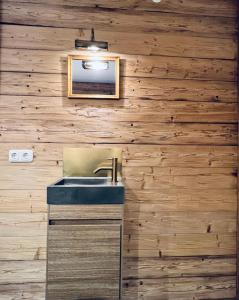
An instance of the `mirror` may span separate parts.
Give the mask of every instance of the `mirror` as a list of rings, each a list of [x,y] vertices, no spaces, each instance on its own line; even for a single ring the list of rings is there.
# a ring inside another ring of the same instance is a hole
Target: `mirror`
[[[109,57],[79,56],[70,55],[68,58],[68,98],[98,98],[119,99],[119,57]]]

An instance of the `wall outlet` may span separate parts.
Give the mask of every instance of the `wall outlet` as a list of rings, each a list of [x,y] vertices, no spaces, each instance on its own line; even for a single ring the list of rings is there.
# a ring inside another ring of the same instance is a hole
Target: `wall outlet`
[[[9,150],[9,162],[16,163],[29,163],[33,161],[33,151],[31,150],[27,150],[23,149],[21,150]]]

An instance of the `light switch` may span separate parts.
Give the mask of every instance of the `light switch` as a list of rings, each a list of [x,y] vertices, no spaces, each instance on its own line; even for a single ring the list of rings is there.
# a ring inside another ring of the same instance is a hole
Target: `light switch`
[[[9,150],[9,162],[16,163],[29,163],[33,161],[33,152],[34,151],[25,149],[21,149],[19,150]]]

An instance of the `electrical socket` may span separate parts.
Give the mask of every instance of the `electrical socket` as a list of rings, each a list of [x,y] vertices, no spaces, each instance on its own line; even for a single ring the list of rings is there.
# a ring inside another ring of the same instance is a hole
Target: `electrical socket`
[[[34,151],[25,149],[21,149],[19,150],[9,150],[9,162],[16,163],[29,163],[33,161],[33,152]]]

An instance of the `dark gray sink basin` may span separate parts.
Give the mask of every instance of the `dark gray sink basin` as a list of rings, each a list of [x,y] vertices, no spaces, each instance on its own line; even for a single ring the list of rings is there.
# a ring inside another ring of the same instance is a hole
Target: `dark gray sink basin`
[[[122,182],[112,183],[110,178],[106,177],[66,177],[59,180],[55,183],[47,187],[47,203],[56,205],[77,204],[122,204],[124,201],[124,186]]]
[[[74,177],[72,178],[63,178],[55,183],[55,185],[59,186],[57,185],[63,186],[61,185],[67,186],[71,186],[76,185],[74,186],[85,185],[102,185],[106,184],[106,186],[109,182],[109,179],[105,177],[102,178],[98,177],[91,177],[93,178],[85,177]]]

